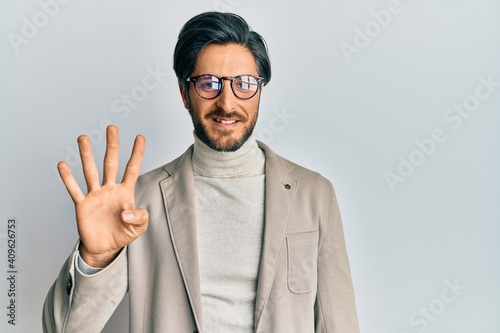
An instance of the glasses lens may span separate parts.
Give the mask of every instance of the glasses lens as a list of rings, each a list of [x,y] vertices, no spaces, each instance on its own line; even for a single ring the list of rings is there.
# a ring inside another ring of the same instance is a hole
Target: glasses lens
[[[259,85],[257,78],[247,75],[243,75],[235,78],[235,79],[232,83],[234,92],[236,96],[243,99],[247,99],[252,97],[257,92]]]
[[[217,77],[209,75],[205,75],[207,76],[202,76],[197,79],[195,83],[195,87],[200,96],[204,98],[212,98],[216,97],[221,89],[221,81]]]

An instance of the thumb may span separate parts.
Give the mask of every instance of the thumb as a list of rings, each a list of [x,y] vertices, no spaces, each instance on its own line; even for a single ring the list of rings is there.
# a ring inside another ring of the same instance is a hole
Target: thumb
[[[138,209],[134,209],[124,210],[121,214],[121,218],[124,223],[138,225],[142,225],[147,224],[148,220],[148,211],[142,208],[136,208]]]

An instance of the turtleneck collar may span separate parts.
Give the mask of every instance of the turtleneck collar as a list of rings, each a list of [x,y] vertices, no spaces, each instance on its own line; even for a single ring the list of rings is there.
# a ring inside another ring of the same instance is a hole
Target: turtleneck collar
[[[194,133],[194,146],[192,158],[192,162],[194,174],[198,176],[217,178],[229,178],[253,176],[265,174],[265,157],[264,153],[258,146],[253,133],[248,139],[239,149],[233,152],[223,152],[214,150],[203,143]]]

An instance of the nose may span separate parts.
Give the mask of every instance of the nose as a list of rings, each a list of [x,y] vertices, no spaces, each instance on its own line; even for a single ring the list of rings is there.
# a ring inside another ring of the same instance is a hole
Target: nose
[[[236,101],[237,97],[234,94],[231,88],[231,80],[227,79],[222,79],[225,80],[223,89],[222,90],[220,94],[217,98],[216,101],[216,105],[221,109],[227,112],[234,110],[236,105]]]

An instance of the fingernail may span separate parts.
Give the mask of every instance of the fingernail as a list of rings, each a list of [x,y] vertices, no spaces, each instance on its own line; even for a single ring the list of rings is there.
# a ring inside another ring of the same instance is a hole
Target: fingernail
[[[123,217],[124,221],[129,222],[133,221],[135,218],[135,217],[134,213],[133,213],[129,211],[124,211],[123,213]]]

